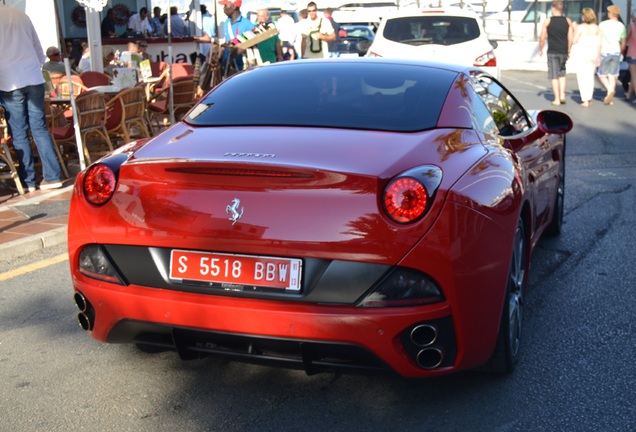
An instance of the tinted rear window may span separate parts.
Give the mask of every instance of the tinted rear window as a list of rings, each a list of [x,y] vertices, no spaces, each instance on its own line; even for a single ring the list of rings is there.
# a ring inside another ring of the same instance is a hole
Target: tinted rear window
[[[476,20],[470,17],[452,16],[425,16],[402,17],[388,20],[383,31],[383,37],[391,41],[417,45],[434,44],[447,45],[451,45],[465,42],[476,39],[480,36],[480,32],[478,24]]]
[[[303,61],[267,66],[244,72],[225,81],[204,99],[192,112],[186,121],[194,125],[210,126],[241,125],[313,126],[394,131],[415,131],[429,129],[435,126],[448,91],[458,73],[447,70],[410,65],[400,65],[359,61],[343,62]]]

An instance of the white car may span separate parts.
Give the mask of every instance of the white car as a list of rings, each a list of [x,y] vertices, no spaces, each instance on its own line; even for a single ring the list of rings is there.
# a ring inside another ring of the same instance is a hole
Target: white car
[[[365,57],[374,57],[418,59],[480,67],[499,79],[499,69],[493,44],[488,39],[480,23],[479,17],[472,11],[454,7],[445,7],[441,8],[413,9],[403,9],[389,13],[382,19],[374,40]]]

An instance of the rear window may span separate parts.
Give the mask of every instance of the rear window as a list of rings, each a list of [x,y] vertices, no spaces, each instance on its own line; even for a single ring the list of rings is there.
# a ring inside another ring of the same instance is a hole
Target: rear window
[[[362,38],[373,39],[374,34],[370,28],[361,26],[357,27],[344,26],[340,26],[341,33],[343,32],[345,33],[340,35],[341,37],[358,38]]]
[[[442,45],[452,45],[467,42],[476,39],[480,36],[480,31],[478,23],[474,18],[457,16],[425,16],[404,17],[387,20],[383,33],[384,38],[391,41],[404,43],[414,45],[437,44]]]
[[[395,131],[415,131],[433,128],[437,123],[440,111],[450,87],[458,73],[447,70],[417,66],[356,61],[346,62],[340,61],[328,62],[320,61],[292,62],[266,66],[247,71],[226,80],[197,105],[186,120],[190,124],[204,126],[246,125],[327,127]]]

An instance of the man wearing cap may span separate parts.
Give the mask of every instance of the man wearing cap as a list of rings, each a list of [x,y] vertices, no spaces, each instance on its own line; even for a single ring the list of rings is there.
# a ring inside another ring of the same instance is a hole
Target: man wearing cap
[[[619,73],[621,52],[626,48],[626,40],[627,34],[625,25],[618,20],[620,13],[620,8],[614,4],[607,7],[608,19],[599,24],[601,36],[601,62],[598,71],[598,75],[599,79],[607,91],[604,101],[605,105],[612,105]]]
[[[242,16],[240,9],[242,5],[242,0],[220,0],[219,4],[223,6],[223,11],[228,18],[224,23],[224,34],[225,42],[231,44],[238,36],[247,31],[251,31],[255,25],[248,19]],[[229,49],[225,49],[223,53],[223,62],[225,65],[229,61],[233,64],[237,71],[242,71],[244,66],[242,54],[246,51],[233,46]]]

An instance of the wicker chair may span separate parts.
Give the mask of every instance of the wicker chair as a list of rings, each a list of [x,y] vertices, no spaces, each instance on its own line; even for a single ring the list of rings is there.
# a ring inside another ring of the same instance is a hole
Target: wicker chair
[[[4,166],[0,167],[0,179],[6,179],[14,181],[19,194],[23,195],[25,192],[18,174],[17,171],[16,166],[11,155],[10,150],[7,144],[8,139],[7,126],[4,116],[4,109],[0,106],[0,162],[4,162]]]
[[[45,98],[45,115],[47,128],[51,137],[53,144],[54,150],[58,159],[63,174],[66,178],[70,178],[70,176],[67,167],[66,160],[63,156],[58,145],[57,144],[53,132],[55,121],[55,114],[53,109],[51,106],[49,98]],[[37,150],[36,146],[33,144],[34,150]]]
[[[70,87],[67,76],[62,76],[59,81],[57,85],[57,97],[70,98]],[[89,89],[85,86],[81,77],[77,75],[71,75],[71,79],[73,88],[73,92],[76,97],[80,94],[88,90]]]
[[[122,137],[125,143],[131,142],[133,128],[137,128],[141,137],[151,137],[152,135],[150,126],[147,121],[146,112],[146,95],[143,86],[132,87],[121,91],[114,97],[107,102],[106,107],[110,114],[106,124],[106,128],[110,136]]]
[[[173,81],[173,102],[175,118],[179,120],[182,118],[177,115],[184,114],[193,107],[196,101],[195,99],[196,83],[190,78],[186,77],[178,78]],[[154,120],[158,129],[162,129],[163,125],[158,118],[169,114],[170,87],[169,86],[151,98],[148,104],[148,110],[150,121]]]
[[[91,154],[94,156],[100,156],[114,150],[112,144],[105,126],[107,117],[105,101],[103,95],[95,91],[87,91],[78,96],[76,100],[77,115],[83,146],[84,156],[87,164],[92,163]],[[72,122],[65,126],[53,128],[53,135],[57,144],[63,146],[67,155],[73,153],[69,147],[75,146],[74,124]],[[89,142],[88,136],[96,136],[102,139],[106,146],[106,148],[97,146],[94,142]]]

